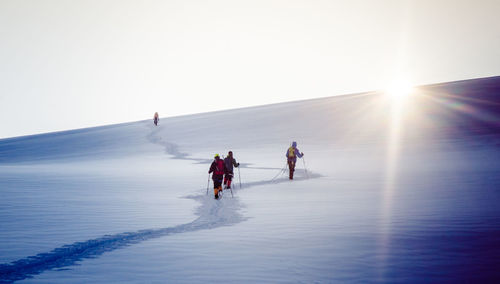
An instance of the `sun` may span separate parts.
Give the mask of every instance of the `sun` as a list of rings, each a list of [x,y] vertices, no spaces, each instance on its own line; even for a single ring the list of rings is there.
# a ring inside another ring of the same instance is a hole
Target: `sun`
[[[408,79],[404,78],[398,78],[391,81],[391,82],[386,89],[385,92],[391,99],[392,100],[396,101],[400,101],[409,97],[414,91],[414,87]]]

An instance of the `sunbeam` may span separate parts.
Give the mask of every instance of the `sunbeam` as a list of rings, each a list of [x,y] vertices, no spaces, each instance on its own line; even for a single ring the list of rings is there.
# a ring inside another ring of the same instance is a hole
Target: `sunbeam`
[[[385,174],[382,193],[379,230],[380,236],[378,240],[378,255],[380,262],[379,273],[379,277],[383,277],[386,269],[387,255],[389,255],[392,220],[392,211],[394,196],[396,188],[400,153],[403,134],[403,117],[407,112],[407,108],[409,105],[409,98],[415,91],[414,87],[409,83],[410,81],[406,79],[398,78],[390,84],[384,93],[385,94],[387,111],[387,127],[386,153],[385,162]]]

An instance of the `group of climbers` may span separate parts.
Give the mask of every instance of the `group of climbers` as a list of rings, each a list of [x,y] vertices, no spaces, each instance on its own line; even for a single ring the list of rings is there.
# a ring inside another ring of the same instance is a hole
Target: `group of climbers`
[[[208,174],[213,173],[212,178],[214,185],[214,195],[215,199],[219,199],[221,191],[223,190],[223,184],[225,189],[230,189],[233,176],[234,176],[233,167],[239,167],[240,164],[234,159],[232,151],[229,151],[227,157],[222,160],[219,154],[215,154],[214,159],[211,165]],[[297,146],[297,142],[293,141],[291,146],[287,150],[285,155],[287,159],[287,163],[289,170],[289,179],[293,180],[295,168],[297,157],[302,158],[304,154],[298,150]],[[157,127],[159,121],[159,117],[157,112],[155,112],[154,117],[154,123]]]
[[[231,189],[231,182],[234,175],[233,166],[237,168],[240,164],[234,159],[232,151],[229,151],[227,156],[225,159],[221,159],[220,155],[215,153],[214,160],[211,165],[209,170],[209,174],[213,172],[212,178],[214,185],[214,198],[219,200],[220,193],[223,189],[222,184],[224,185],[224,189]],[[287,150],[285,155],[286,157],[289,170],[289,179],[293,180],[295,168],[297,157],[302,159],[304,153],[300,152],[297,147],[297,143],[294,141],[291,146]]]
[[[232,179],[234,175],[233,167],[239,167],[240,164],[234,159],[232,151],[229,151],[227,157],[222,160],[219,154],[215,154],[214,159],[211,165],[209,170],[209,174],[213,172],[212,178],[214,185],[214,195],[215,199],[218,199],[222,190],[222,182],[224,185],[224,189],[230,189],[231,185]]]

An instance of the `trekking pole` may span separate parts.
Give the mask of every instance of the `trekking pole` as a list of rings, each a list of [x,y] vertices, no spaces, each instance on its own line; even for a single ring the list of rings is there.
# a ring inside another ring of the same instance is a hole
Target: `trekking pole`
[[[302,157],[303,162],[304,166],[305,174],[306,172],[306,177],[309,178],[309,175],[308,174],[306,165],[304,157]]]
[[[271,179],[271,182],[274,182],[275,180],[286,172],[286,168],[288,167],[287,162],[285,162],[285,166],[281,169],[279,173]]]
[[[239,180],[240,190],[242,188],[241,183],[241,179],[240,168],[238,167]]]
[[[207,186],[206,196],[207,194],[208,196],[208,192],[210,181],[210,172],[208,175]]]

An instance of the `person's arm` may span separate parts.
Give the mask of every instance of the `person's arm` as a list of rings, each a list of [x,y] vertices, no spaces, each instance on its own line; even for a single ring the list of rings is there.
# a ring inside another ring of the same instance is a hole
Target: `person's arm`
[[[302,158],[304,154],[299,151],[297,147],[295,150],[295,155],[296,153],[297,157]]]
[[[239,162],[238,164],[234,158],[232,160],[234,166],[237,167],[239,166]]]
[[[285,156],[287,157],[285,158],[289,158],[289,149],[287,149],[286,152]]]
[[[211,165],[208,173],[210,174],[211,173],[215,170],[215,163],[214,161]]]

